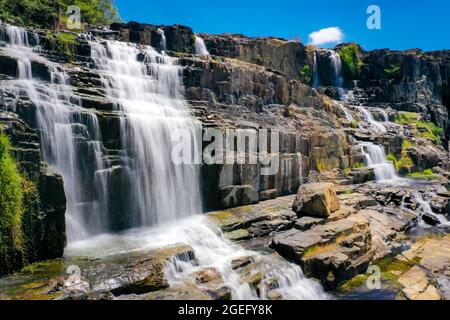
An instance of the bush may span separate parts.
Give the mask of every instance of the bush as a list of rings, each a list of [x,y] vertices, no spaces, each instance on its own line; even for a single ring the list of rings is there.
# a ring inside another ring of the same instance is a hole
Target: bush
[[[349,123],[349,127],[354,129],[358,128],[358,122],[355,120],[351,120]]]
[[[76,45],[78,44],[77,35],[73,33],[61,32],[56,33],[48,31],[46,35],[46,39],[48,43],[48,49],[64,54],[67,58],[70,61],[75,53]]]
[[[355,79],[360,71],[361,66],[363,65],[362,61],[358,58],[359,47],[355,44],[348,44],[350,45],[343,46],[337,49],[337,51],[340,56],[342,62],[344,74],[346,78],[351,80]]]
[[[0,133],[0,247],[1,251],[4,251],[5,247],[11,247],[15,249],[20,249],[22,245],[22,231],[21,227],[23,211],[23,197],[21,185],[22,183],[22,179],[16,163],[10,153],[10,145],[8,137],[2,133]]]

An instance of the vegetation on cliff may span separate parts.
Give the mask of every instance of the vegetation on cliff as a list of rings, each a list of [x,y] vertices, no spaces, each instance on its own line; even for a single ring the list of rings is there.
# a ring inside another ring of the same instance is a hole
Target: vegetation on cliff
[[[337,51],[341,59],[343,67],[343,71],[346,78],[352,80],[356,78],[358,74],[363,63],[358,57],[359,49],[357,45],[352,43],[341,47],[337,48]]]
[[[17,164],[11,155],[10,150],[10,145],[8,137],[0,132],[0,275],[4,269],[8,269],[11,265],[21,264],[22,254],[22,224],[23,206],[22,179]]]
[[[120,20],[118,12],[112,1],[108,0],[0,0],[0,19],[15,25],[32,27],[53,28],[60,26],[66,22],[68,18],[67,13],[69,6],[74,5],[80,8],[80,17],[83,24],[93,25],[108,24]]]

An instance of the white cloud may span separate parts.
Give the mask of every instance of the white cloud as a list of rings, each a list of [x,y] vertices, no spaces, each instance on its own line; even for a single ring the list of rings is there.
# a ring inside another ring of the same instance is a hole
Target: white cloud
[[[342,42],[344,35],[340,28],[336,27],[328,27],[330,28],[325,28],[318,31],[313,32],[309,34],[310,44],[318,46],[323,45],[329,43],[335,43]]]

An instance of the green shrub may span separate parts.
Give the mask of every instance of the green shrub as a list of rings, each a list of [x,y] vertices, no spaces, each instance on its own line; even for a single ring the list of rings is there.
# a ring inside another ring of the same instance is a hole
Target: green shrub
[[[360,69],[363,64],[363,62],[359,59],[358,55],[359,49],[356,44],[348,44],[337,49],[337,51],[340,56],[342,62],[344,74],[347,78],[351,80],[356,78],[358,73],[360,72]]]
[[[408,176],[412,178],[421,179],[426,179],[430,180],[442,178],[438,175],[433,173],[432,169],[425,169],[424,171],[420,172],[414,172],[409,174]]]
[[[311,68],[307,63],[306,66],[305,64],[301,70],[300,70],[299,74],[302,79],[303,77],[304,82],[308,84],[310,83],[312,78],[311,75]]]
[[[384,72],[388,79],[395,80],[400,80],[401,74],[401,66],[399,65],[388,65],[384,70]]]
[[[2,133],[0,133],[0,247],[1,251],[4,251],[5,247],[11,247],[15,249],[21,248],[22,244],[22,231],[21,227],[23,211],[23,197],[21,183],[22,185],[22,178],[18,169],[17,165],[10,152],[10,145],[8,137]]]
[[[316,163],[316,168],[319,173],[321,173],[323,170],[323,165],[322,160],[318,160]]]

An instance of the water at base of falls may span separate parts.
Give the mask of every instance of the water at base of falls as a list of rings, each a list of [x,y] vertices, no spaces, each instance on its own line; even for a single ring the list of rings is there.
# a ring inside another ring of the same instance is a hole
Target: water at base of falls
[[[305,278],[300,267],[285,260],[268,254],[263,254],[247,250],[228,241],[218,228],[207,220],[207,216],[197,215],[185,219],[179,220],[174,224],[165,224],[157,227],[134,229],[118,234],[106,234],[94,237],[87,240],[71,243],[66,249],[65,256],[84,256],[89,255],[97,257],[104,257],[119,253],[150,250],[173,245],[188,245],[192,247],[196,258],[196,265],[177,260],[171,263],[166,270],[166,274],[170,287],[176,288],[177,285],[192,281],[192,272],[210,267],[216,268],[222,276],[225,284],[232,289],[232,299],[266,299],[266,292],[261,292],[259,296],[240,276],[239,272],[231,269],[232,260],[249,256],[253,257],[255,266],[258,263],[263,270],[266,278],[277,278],[280,287],[276,291],[285,299],[326,299],[330,298],[323,290],[318,282]]]

